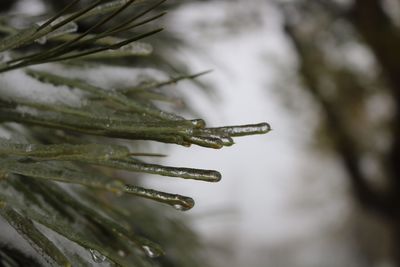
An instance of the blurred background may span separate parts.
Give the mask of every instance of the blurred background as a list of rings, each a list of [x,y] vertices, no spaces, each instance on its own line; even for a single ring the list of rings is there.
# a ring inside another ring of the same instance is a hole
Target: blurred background
[[[216,266],[258,267],[269,266],[333,266],[372,266],[381,267],[400,266],[400,0],[294,0],[290,1],[246,0],[192,1],[168,1],[165,7],[169,12],[164,21],[170,37],[170,55],[182,62],[193,72],[213,69],[211,73],[199,79],[208,85],[206,91],[197,89],[189,82],[180,83],[176,90],[185,97],[187,106],[205,118],[211,126],[268,121],[274,130],[267,135],[239,139],[235,146],[218,151],[196,148],[167,147],[169,157],[162,163],[220,170],[224,178],[219,184],[213,184],[146,177],[143,182],[153,188],[190,195],[196,200],[196,207],[188,213],[187,218],[202,238],[209,259]],[[1,0],[0,7],[4,9],[12,7],[17,12],[29,12],[39,14],[51,6],[57,9],[69,1],[41,1],[37,0],[11,1]]]

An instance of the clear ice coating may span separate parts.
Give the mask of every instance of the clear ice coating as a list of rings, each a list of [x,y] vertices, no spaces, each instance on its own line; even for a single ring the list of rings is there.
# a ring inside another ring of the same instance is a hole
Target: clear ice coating
[[[126,51],[137,55],[148,55],[152,53],[153,51],[153,47],[149,44],[141,42],[134,42],[132,43],[131,43],[122,47],[121,48],[122,51]]]
[[[193,199],[188,197],[180,196],[179,195],[175,197],[176,199],[171,201],[172,203],[168,203],[175,209],[179,211],[185,211],[189,210],[194,207],[195,203]],[[173,202],[177,202],[176,201],[177,198],[180,202],[181,203],[176,203],[174,205]]]
[[[155,249],[150,247],[150,246],[145,245],[141,247],[143,248],[143,250],[148,257],[153,258],[159,257],[160,255]]]
[[[193,119],[195,120],[191,120],[192,124],[197,128],[204,128],[206,126],[206,122],[202,119]]]
[[[78,28],[78,24],[72,21],[53,31],[44,36],[40,37],[34,41],[40,44],[45,44],[49,38],[55,37],[70,33],[74,33],[77,32]],[[62,17],[58,19],[51,23],[51,26],[53,26],[57,24],[65,19],[66,18]],[[41,22],[37,24],[40,25],[44,23],[45,22]]]
[[[229,130],[227,126],[227,130],[232,136],[239,135],[259,134],[263,134],[269,132],[271,129],[270,125],[267,123],[259,123],[261,124],[247,125],[232,127]]]
[[[106,259],[106,257],[96,250],[92,249],[89,249],[90,252],[92,257],[93,261],[97,263],[101,263],[105,261]]]
[[[267,123],[261,123],[257,124],[254,124],[235,126],[212,128],[203,129],[202,131],[206,133],[213,134],[221,134],[226,135],[229,137],[237,137],[250,135],[259,134],[263,134],[267,133],[272,130],[271,129],[270,125]]]

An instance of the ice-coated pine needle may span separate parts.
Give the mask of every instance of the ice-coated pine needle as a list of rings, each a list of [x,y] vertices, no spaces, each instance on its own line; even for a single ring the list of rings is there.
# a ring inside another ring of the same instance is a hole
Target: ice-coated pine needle
[[[221,174],[214,170],[210,170],[187,168],[179,167],[161,166],[163,165],[145,163],[137,160],[127,158],[129,159],[119,159],[99,160],[95,160],[88,162],[91,163],[114,168],[119,169],[136,172],[142,172],[151,174],[155,174],[163,176],[176,177],[180,178],[198,180],[210,182],[217,182],[221,180]]]
[[[66,267],[70,267],[72,266],[70,262],[60,249],[51,241],[40,231],[36,227],[31,220],[20,214],[16,211],[10,206],[5,203],[4,205],[0,205],[0,215],[14,228],[27,240],[33,244],[35,244],[33,247],[37,252],[45,256],[54,261],[57,265]]]
[[[43,144],[26,144],[14,143],[0,137],[0,155],[4,155],[8,156],[12,155],[17,156],[24,156],[49,160],[73,160],[96,159],[103,160],[117,158],[124,158],[129,156],[130,154],[129,150],[124,146],[112,145],[90,144],[75,145],[67,144],[41,145]]]
[[[223,134],[232,137],[237,137],[250,135],[261,134],[265,134],[271,131],[271,126],[267,123],[260,123],[258,124],[254,124],[235,126],[222,127],[214,128],[208,128],[203,130],[199,130],[200,133],[206,133]]]
[[[185,211],[191,209],[195,204],[193,199],[189,197],[173,194],[158,191],[150,189],[146,189],[138,186],[126,185],[124,191],[126,193],[133,194],[142,197],[154,200],[158,202],[164,203],[169,205],[173,207],[178,210]]]

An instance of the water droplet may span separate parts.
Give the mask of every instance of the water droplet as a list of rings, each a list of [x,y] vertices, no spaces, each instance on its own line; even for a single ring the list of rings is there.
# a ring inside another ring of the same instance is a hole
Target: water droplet
[[[195,120],[191,120],[192,124],[197,128],[204,128],[206,125],[205,121],[202,119],[193,119]]]
[[[220,138],[225,146],[232,146],[234,144],[234,140],[230,137],[226,137],[224,136]]]
[[[42,45],[43,45],[47,43],[47,37],[45,36],[43,36],[39,38],[34,41],[38,43]]]
[[[271,127],[270,124],[266,123],[260,123],[258,127],[260,132],[266,133],[270,131],[271,131]]]
[[[97,263],[101,263],[105,261],[106,259],[106,257],[96,250],[92,249],[89,249],[90,252],[92,257],[93,261]]]
[[[161,255],[153,248],[146,245],[145,245],[141,247],[143,248],[143,250],[147,256],[151,258],[155,258]]]
[[[176,210],[183,211],[187,209],[182,205],[180,204],[174,204],[173,206]]]
[[[185,211],[189,210],[194,207],[195,203],[193,199],[192,198],[178,195],[177,194],[174,198],[174,200],[171,200],[170,205],[177,210],[181,211]]]
[[[118,253],[119,256],[121,257],[125,257],[126,255],[126,254],[123,250],[119,250]]]

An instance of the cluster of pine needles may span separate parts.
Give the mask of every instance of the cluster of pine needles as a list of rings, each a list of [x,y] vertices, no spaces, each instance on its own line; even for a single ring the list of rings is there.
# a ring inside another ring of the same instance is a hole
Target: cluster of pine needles
[[[233,137],[266,133],[271,129],[267,123],[227,127],[209,128],[202,119],[189,120],[158,108],[153,100],[165,97],[155,89],[186,79],[193,79],[202,74],[184,75],[161,81],[154,81],[128,88],[113,89],[100,87],[89,82],[66,74],[38,69],[32,66],[48,63],[72,66],[82,63],[147,55],[151,53],[151,46],[137,41],[160,32],[160,28],[140,31],[142,26],[152,23],[166,13],[157,11],[164,1],[157,2],[138,0],[94,1],[85,7],[74,10],[80,0],[75,0],[51,18],[22,29],[7,24],[5,19],[1,20],[0,33],[4,36],[0,41],[0,51],[4,55],[0,67],[0,76],[16,70],[41,83],[76,91],[81,94],[83,104],[78,107],[62,103],[46,103],[28,99],[4,97],[0,96],[0,117],[2,130],[24,135],[26,142],[7,138],[0,138],[0,214],[32,247],[44,261],[56,266],[87,266],[93,263],[107,262],[117,266],[162,266],[163,260],[156,262],[152,259],[164,254],[163,247],[150,239],[152,228],[146,231],[133,223],[137,214],[127,206],[115,205],[109,199],[120,198],[124,195],[132,195],[167,204],[178,210],[189,210],[195,205],[190,197],[153,190],[130,184],[115,174],[111,169],[212,182],[218,182],[221,178],[220,172],[213,170],[174,167],[145,162],[142,157],[158,157],[163,155],[133,152],[128,140],[149,140],[186,146],[196,145],[217,149],[234,144]],[[16,253],[6,253],[1,249],[0,260],[4,266],[21,266]],[[70,242],[92,254],[91,263],[80,253],[63,244]],[[81,31],[76,27],[85,20],[93,23]],[[127,19],[117,19],[122,12],[130,14]]]

